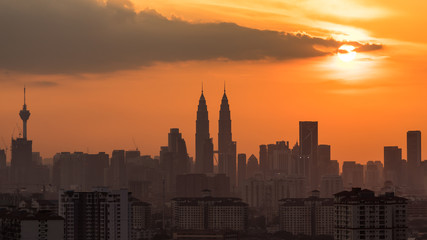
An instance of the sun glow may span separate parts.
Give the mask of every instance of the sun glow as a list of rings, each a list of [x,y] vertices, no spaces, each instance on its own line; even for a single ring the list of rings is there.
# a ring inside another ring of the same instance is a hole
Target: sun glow
[[[344,62],[349,62],[355,59],[356,55],[356,51],[354,51],[355,47],[351,45],[343,45],[338,49],[338,53],[337,54],[340,60]]]

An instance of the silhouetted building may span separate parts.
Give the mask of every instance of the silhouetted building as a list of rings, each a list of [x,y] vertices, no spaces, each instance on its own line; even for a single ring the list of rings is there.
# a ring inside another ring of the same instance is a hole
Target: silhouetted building
[[[40,211],[36,213],[32,213],[26,210],[0,210],[0,239],[20,239],[55,240],[64,239],[64,219],[49,211]]]
[[[128,187],[128,183],[126,167],[125,156],[125,151],[123,150],[113,150],[112,154],[111,161],[109,168],[108,167],[106,177],[104,183],[113,189],[127,188]]]
[[[99,187],[104,186],[104,175],[105,171],[109,166],[109,155],[103,152],[99,152],[98,154],[83,154],[83,191],[89,191],[95,187]]]
[[[197,114],[196,127],[196,173],[213,173],[213,143],[210,137],[209,128],[209,123],[208,112],[205,98],[203,92],[202,88],[202,93],[199,102]]]
[[[224,88],[224,93],[221,104],[220,108],[218,140],[218,165],[219,173],[224,173],[230,178],[230,182],[232,187],[236,186],[236,142],[232,142],[231,119],[229,105],[225,90]]]
[[[335,194],[344,190],[343,181],[341,176],[337,175],[325,175],[321,177],[320,189],[321,197],[326,198],[332,198],[334,194]]]
[[[102,188],[89,192],[60,191],[59,207],[58,211],[60,216],[65,219],[63,227],[64,231],[64,240],[97,239],[95,240],[120,239],[129,239],[131,234],[129,227],[131,226],[129,212],[129,194],[127,190],[116,190],[112,191]]]
[[[280,222],[280,230],[283,231],[289,232],[295,235],[301,234],[313,236],[320,235],[334,235],[334,217],[335,211],[333,198],[319,198],[319,191],[313,191],[311,197],[305,198],[289,198],[280,200],[279,214]]]
[[[238,154],[238,183],[239,189],[242,189],[245,184],[246,174],[246,154]]]
[[[30,116],[30,112],[27,108],[25,97],[25,87],[24,90],[24,104],[22,109],[19,114],[23,122],[23,138],[12,139],[12,149],[11,168],[11,172],[12,182],[18,187],[25,187],[32,183],[32,179],[33,175],[31,170],[33,165],[32,158],[32,141],[27,140],[27,122]]]
[[[252,154],[249,158],[247,162],[246,175],[246,179],[253,177],[256,173],[260,171],[260,168],[258,163],[258,159]]]
[[[407,214],[406,216],[407,199],[395,196],[394,193],[388,193],[376,197],[374,192],[366,189],[354,188],[350,191],[345,191],[335,194],[334,201],[336,215],[335,220],[335,240],[354,239],[372,239],[403,240],[407,240]]]
[[[383,184],[382,174],[383,170],[382,163],[379,161],[368,161],[366,166],[365,181],[365,185],[370,189],[377,191],[379,191]]]
[[[160,166],[165,178],[167,188],[169,192],[176,192],[176,176],[179,175],[189,173],[190,169],[189,158],[187,151],[185,140],[182,137],[182,135],[177,128],[171,128],[168,137],[168,147],[162,147],[160,154]]]
[[[223,230],[244,231],[247,229],[248,219],[248,206],[238,198],[223,198],[211,197],[208,191],[204,191],[204,196],[200,198],[176,198],[172,199],[172,222],[173,228],[181,230]]]
[[[84,153],[80,152],[69,153],[69,152],[56,153],[53,159],[52,176],[52,182],[58,189],[63,188],[65,189],[82,190],[84,182]],[[97,171],[103,171],[103,169]]]
[[[363,165],[359,164],[354,161],[344,161],[343,166],[342,172],[342,176],[344,187],[345,188],[359,187],[363,187],[364,185],[364,170]]]
[[[310,175],[309,173],[309,183],[312,188],[317,188],[319,180],[319,175],[317,158],[318,138],[318,122],[301,121],[299,124],[299,134],[300,152],[300,156],[304,158],[308,158]]]
[[[230,179],[224,174],[216,174],[212,175],[200,174],[187,174],[183,175],[177,175],[177,186],[176,197],[200,197],[202,193],[202,190],[209,189],[214,197],[230,197]]]
[[[402,161],[402,150],[396,146],[388,146],[384,147],[384,181],[390,181],[396,185],[399,185],[401,182],[400,177],[401,173]]]
[[[318,163],[319,177],[321,177],[324,175],[328,175],[328,169],[330,168],[331,162],[331,146],[329,145],[319,145],[318,148],[317,157]]]
[[[6,153],[4,149],[0,149],[0,169],[2,169],[6,168]]]
[[[421,131],[407,131],[407,169],[410,174],[408,174],[408,182],[409,190],[413,193],[421,194],[423,191],[422,172],[420,168],[421,164],[421,156],[422,158],[421,151],[422,148],[421,143]]]
[[[260,145],[259,158],[259,166],[260,170],[264,173],[264,175],[270,170],[269,168],[268,157],[268,153],[267,146],[265,145]]]

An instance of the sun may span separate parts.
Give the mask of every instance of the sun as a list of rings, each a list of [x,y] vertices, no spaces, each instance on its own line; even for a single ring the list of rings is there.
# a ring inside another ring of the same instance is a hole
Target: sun
[[[338,53],[337,54],[340,60],[344,62],[349,62],[355,59],[356,55],[355,47],[354,46],[345,44],[346,45],[343,45],[338,49]]]

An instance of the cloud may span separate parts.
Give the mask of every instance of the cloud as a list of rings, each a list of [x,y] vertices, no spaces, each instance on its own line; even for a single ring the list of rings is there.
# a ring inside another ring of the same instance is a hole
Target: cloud
[[[325,39],[303,34],[295,34],[247,28],[231,23],[191,23],[178,19],[167,19],[151,9],[137,13],[129,0],[108,0],[103,3],[93,0],[0,0],[0,69],[30,73],[57,74],[95,73],[137,68],[161,61],[166,62],[193,60],[208,60],[213,59],[246,60],[275,59],[281,60],[321,56],[333,53],[332,50],[325,51],[313,46],[320,46],[324,49],[335,48],[343,44],[333,39]],[[366,45],[360,45],[361,49]]]

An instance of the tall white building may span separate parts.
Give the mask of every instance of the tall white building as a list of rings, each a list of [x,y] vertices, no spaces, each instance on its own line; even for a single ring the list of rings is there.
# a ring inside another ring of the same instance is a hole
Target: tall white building
[[[128,240],[130,235],[129,230],[130,221],[129,220],[129,194],[126,189],[116,190],[111,190],[100,188],[90,192],[60,191],[58,214],[65,219],[64,230],[65,235],[64,240],[76,240],[80,239],[91,240]]]
[[[406,211],[407,205],[407,199],[394,196],[394,193],[388,193],[376,197],[374,192],[366,189],[354,188],[350,191],[345,191],[335,194],[334,204],[336,213],[335,224],[335,239],[338,240],[380,239],[385,240],[407,240],[407,215]]]

